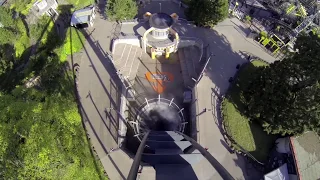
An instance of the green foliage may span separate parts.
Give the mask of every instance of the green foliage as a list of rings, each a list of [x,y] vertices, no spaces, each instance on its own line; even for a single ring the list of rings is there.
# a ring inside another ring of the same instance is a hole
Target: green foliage
[[[313,130],[320,133],[320,111],[319,113],[320,105],[320,53],[318,50],[320,47],[320,39],[308,36],[300,36],[295,45],[295,49],[298,49],[298,53],[292,55],[279,62],[275,62],[261,71],[254,74],[247,89],[245,91],[244,95],[247,106],[247,116],[252,120],[260,122],[266,131],[273,134],[284,134],[294,135],[302,133],[307,130]]]
[[[82,47],[78,35],[74,29],[69,29],[66,40],[62,41],[57,35],[52,21],[48,17],[43,17],[38,24],[30,27],[30,35],[33,40],[41,42],[38,46],[35,54],[28,58],[28,63],[24,64],[24,60],[21,55],[29,45],[29,40],[28,33],[24,25],[23,21],[19,18],[14,21],[11,17],[11,11],[7,9],[0,7],[0,19],[6,28],[0,28],[0,33],[7,33],[0,36],[0,130],[0,179],[104,179],[108,179],[102,175],[102,170],[101,166],[97,165],[92,153],[83,128],[81,120],[75,100],[73,79],[72,72],[65,69],[66,63],[60,62],[60,55],[55,54],[55,50],[62,48],[65,55],[70,53],[79,51]],[[23,85],[34,77],[41,77],[35,87],[27,88]],[[80,39],[84,42],[83,33],[79,33]],[[71,47],[72,41],[72,49],[66,47]]]
[[[51,22],[50,18],[47,16],[43,16],[38,20],[37,24],[34,24],[30,26],[30,32],[31,36],[34,40],[38,40],[42,37],[44,33],[50,31],[50,28],[48,27],[50,22]]]
[[[102,169],[97,167],[91,154],[78,111],[77,105],[74,101],[73,86],[72,78],[69,73],[63,72],[64,64],[59,61],[58,57],[53,54],[46,54],[47,58],[44,54],[34,59],[34,68],[41,78],[41,91],[34,88],[27,89],[21,86],[17,86],[9,93],[4,93],[0,92],[0,153],[0,179],[55,179],[59,176],[59,179],[99,179]]]
[[[260,36],[265,38],[268,37],[268,36],[267,32],[263,31],[261,31],[260,34]]]
[[[121,20],[132,19],[136,16],[138,12],[138,8],[135,0],[110,0],[107,5],[106,12],[107,15],[110,19],[115,20]]]
[[[0,40],[0,44],[6,44],[10,43],[14,44],[17,39],[17,36],[19,36],[19,31],[17,30],[18,28],[16,22],[12,17],[12,11],[4,7],[0,6],[0,21],[3,26],[3,27],[0,28],[0,35],[1,33]]]
[[[16,52],[15,57],[19,57],[29,46],[29,37],[28,37],[26,28],[23,23],[21,18],[19,16],[16,20],[12,18],[13,13],[12,11],[4,7],[0,7],[0,21],[3,25],[4,27],[0,29],[0,35],[1,33],[0,40],[0,44],[11,44],[15,46]]]
[[[228,6],[229,8],[228,0],[203,0],[199,1],[195,0],[192,0],[190,3],[189,8],[186,13],[187,16],[198,24],[204,26],[208,26],[212,27],[218,23],[219,22],[224,20],[228,15]]]
[[[251,22],[252,19],[251,16],[247,15],[246,14],[245,19],[247,22]]]
[[[0,45],[0,77],[13,68],[14,60],[13,55],[14,49],[12,45],[8,44],[3,44],[5,45]]]
[[[66,61],[68,55],[74,54],[75,53],[80,52],[83,47],[85,39],[84,35],[76,29],[71,27],[67,30],[66,38],[63,45],[59,48],[56,51],[59,57],[60,61]]]
[[[237,150],[243,151],[243,149],[253,155],[257,159],[262,162],[266,162],[270,150],[273,145],[275,140],[275,136],[269,135],[262,129],[261,125],[255,122],[250,122],[248,118],[243,114],[245,110],[245,106],[244,101],[243,92],[248,85],[247,79],[259,70],[258,66],[259,67],[264,67],[268,65],[265,62],[257,60],[243,66],[239,71],[233,85],[229,89],[227,94],[222,103],[223,122],[228,135],[230,135],[235,142],[231,142],[233,147]]]
[[[56,94],[45,94],[34,89],[26,89],[18,86],[12,93],[12,95],[6,94],[0,94],[0,128],[1,132],[0,139],[0,165],[0,178],[5,179],[55,179],[59,176],[59,179],[99,179],[99,172],[96,171],[94,163],[88,147],[88,143],[85,137],[81,123],[81,119],[78,113],[77,108],[71,97],[67,97]]]
[[[94,4],[94,1],[92,0],[68,0],[66,1],[73,5],[75,9],[80,9],[88,6]]]
[[[25,15],[28,14],[29,11],[32,6],[32,4],[36,1],[34,0],[14,0],[10,7],[10,9],[14,9],[15,11],[20,12]]]
[[[27,30],[24,24],[23,23],[21,18],[18,18],[16,21],[17,27],[20,33],[20,36],[17,41],[14,45],[16,53],[15,54],[16,57],[20,57],[25,50],[30,46],[30,39],[27,33]]]

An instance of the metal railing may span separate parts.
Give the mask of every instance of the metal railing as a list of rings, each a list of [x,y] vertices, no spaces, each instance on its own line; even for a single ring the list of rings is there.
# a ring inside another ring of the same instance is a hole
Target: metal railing
[[[133,163],[129,172],[129,174],[127,178],[127,180],[136,180],[136,179],[138,172],[141,160],[142,155],[146,144],[146,141],[148,137],[150,131],[148,131],[144,136],[144,137],[141,142],[135,156]]]
[[[231,175],[216,159],[204,148],[193,139],[186,135],[180,132],[175,132],[181,135],[188,141],[192,144],[192,146],[198,150],[209,162],[216,170],[222,178],[222,179],[227,180],[234,180],[234,179]]]
[[[208,161],[216,170],[222,178],[222,179],[227,180],[234,180],[234,179],[231,175],[215,158],[204,148],[193,139],[186,135],[180,132],[176,131],[174,131],[178,134],[184,137],[184,139],[190,142],[194,148],[196,148]],[[141,142],[137,151],[127,179],[128,180],[136,180],[140,164],[142,155],[145,147],[148,136],[150,132],[151,131],[149,131],[145,133],[144,137]]]

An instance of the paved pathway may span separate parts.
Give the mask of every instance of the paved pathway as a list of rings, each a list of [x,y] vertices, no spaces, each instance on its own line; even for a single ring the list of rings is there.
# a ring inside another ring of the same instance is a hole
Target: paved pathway
[[[93,147],[108,174],[109,178],[113,180],[125,179],[131,166],[132,160],[126,153],[119,149],[116,151],[110,152],[111,148],[116,149],[118,145],[118,130],[119,124],[118,119],[118,113],[114,109],[118,110],[119,108],[121,91],[118,78],[111,62],[107,57],[106,53],[110,51],[110,39],[112,36],[114,25],[102,18],[95,19],[94,28],[88,29],[87,41],[83,42],[85,46],[82,55],[80,63],[79,62],[80,68],[78,88],[80,99],[80,107],[82,111],[83,119]]]
[[[205,31],[205,36],[208,37],[205,41],[210,44],[210,50],[214,55],[211,60],[206,69],[205,74],[197,86],[198,94],[199,110],[206,108],[207,112],[200,115],[199,120],[197,125],[198,129],[198,140],[202,146],[209,148],[209,152],[228,170],[235,179],[258,179],[254,177],[253,172],[247,173],[246,163],[242,157],[236,154],[232,154],[225,141],[220,131],[221,119],[219,111],[219,97],[225,94],[229,86],[228,79],[236,73],[236,68],[237,64],[241,64],[247,61],[245,54],[249,53],[253,55],[272,63],[275,59],[265,52],[254,42],[250,39],[247,39],[239,27],[242,27],[242,23],[235,19],[228,19],[215,27],[213,31],[209,30]]]

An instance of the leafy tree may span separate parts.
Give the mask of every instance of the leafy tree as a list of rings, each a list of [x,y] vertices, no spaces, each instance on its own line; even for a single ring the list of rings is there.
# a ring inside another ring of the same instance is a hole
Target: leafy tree
[[[320,132],[320,54],[319,50],[320,46],[320,39],[304,35],[299,37],[295,45],[298,52],[291,55],[285,59],[274,63],[260,71],[258,71],[250,81],[250,85],[244,93],[244,98],[247,104],[247,114],[251,120],[255,120],[259,121],[267,132],[274,134],[299,134],[307,130],[314,130]]]
[[[18,33],[17,26],[15,21],[12,17],[12,11],[4,7],[0,6],[0,22],[2,25],[2,27],[0,27],[0,35],[1,33],[0,40],[0,44],[14,43],[17,38]]]
[[[189,8],[186,13],[189,18],[193,20],[198,24],[204,26],[211,26],[211,27],[215,25],[219,22],[224,20],[228,15],[228,6],[229,8],[228,0],[192,0],[190,3]]]
[[[0,93],[0,179],[55,179],[59,176],[59,179],[99,179],[101,171],[96,169],[93,158],[90,152],[88,143],[82,125],[80,116],[76,105],[71,94],[56,92],[52,93],[45,91],[40,91],[33,88],[27,89],[18,85],[11,93]],[[65,83],[63,80],[59,82]]]
[[[138,9],[136,2],[137,1],[131,0],[110,0],[107,5],[106,12],[107,15],[110,19],[115,20],[121,20],[132,19],[137,15]]]
[[[13,46],[8,44],[3,44],[5,45],[0,45],[0,76],[7,72],[8,71],[13,67],[14,61],[13,55],[14,49],[13,51]]]

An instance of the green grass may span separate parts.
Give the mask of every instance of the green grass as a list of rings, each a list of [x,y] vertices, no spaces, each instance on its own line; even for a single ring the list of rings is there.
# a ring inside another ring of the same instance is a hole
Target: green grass
[[[241,68],[233,86],[229,90],[227,95],[222,104],[224,123],[227,132],[235,141],[237,143],[232,145],[239,151],[240,147],[236,145],[238,144],[252,155],[261,162],[266,162],[268,154],[274,143],[276,137],[272,135],[268,135],[262,128],[260,124],[253,122],[249,122],[248,118],[244,114],[243,116],[244,108],[242,90],[245,89],[248,84],[248,79],[255,70],[259,67],[261,67],[269,65],[262,61],[256,60],[248,64]]]
[[[67,2],[68,2],[74,6],[74,9],[71,10],[76,10],[81,9],[90,5],[94,4],[94,1],[92,0],[67,0]]]
[[[81,51],[83,47],[83,43],[85,42],[85,38],[83,34],[72,27],[67,30],[66,38],[63,45],[55,50],[61,62],[62,62],[66,61],[68,56],[70,55]]]

